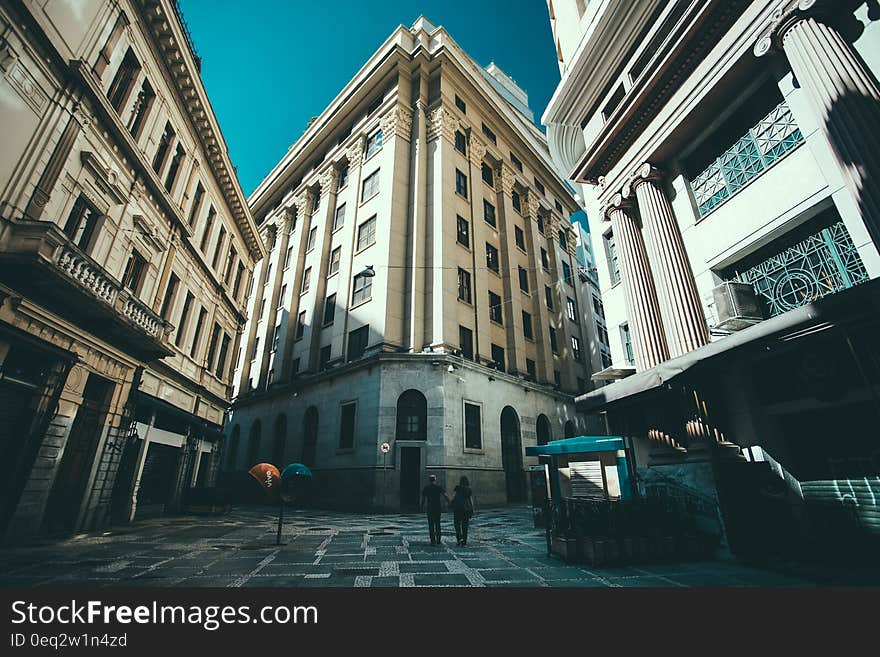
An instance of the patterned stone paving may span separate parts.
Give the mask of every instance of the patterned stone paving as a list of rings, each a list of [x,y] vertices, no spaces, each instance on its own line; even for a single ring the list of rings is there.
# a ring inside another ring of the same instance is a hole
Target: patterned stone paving
[[[427,537],[427,523],[421,514],[376,515],[309,511],[288,512],[281,546],[275,546],[276,519],[272,508],[240,508],[227,515],[161,518],[103,533],[82,535],[61,541],[45,541],[31,546],[0,548],[0,586],[187,587],[502,587],[583,587],[812,586],[808,580],[725,562],[653,564],[614,568],[576,567],[547,556],[543,531],[532,528],[530,510],[522,506],[480,511],[472,522],[468,547],[456,547],[450,515],[443,515],[443,544],[433,547]]]

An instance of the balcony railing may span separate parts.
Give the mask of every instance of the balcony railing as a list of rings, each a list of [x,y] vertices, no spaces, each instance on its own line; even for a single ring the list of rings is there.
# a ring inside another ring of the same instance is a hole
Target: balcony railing
[[[700,217],[704,217],[731,198],[752,181],[802,143],[804,138],[793,117],[787,104],[783,101],[713,162],[691,182]]]

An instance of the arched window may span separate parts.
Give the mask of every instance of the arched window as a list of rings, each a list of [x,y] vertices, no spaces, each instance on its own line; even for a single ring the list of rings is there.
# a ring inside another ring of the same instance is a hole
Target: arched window
[[[397,407],[396,440],[427,440],[427,401],[424,395],[417,390],[412,389],[406,391],[399,396]]]
[[[552,431],[550,422],[546,415],[540,414],[537,419],[536,424],[536,436],[538,445],[545,445],[552,440]]]
[[[227,469],[231,471],[236,469],[237,465],[237,460],[240,438],[240,426],[236,424],[232,430],[228,445]]]
[[[317,408],[311,405],[307,410],[304,416],[303,423],[303,434],[304,438],[301,462],[305,465],[310,467],[314,466],[316,460],[318,427],[318,422],[319,418]]]
[[[564,430],[564,438],[571,438],[577,436],[576,429],[576,424],[571,420],[565,421]]]
[[[282,470],[285,465],[284,460],[287,435],[287,423],[285,414],[279,414],[275,423],[275,433],[273,447],[272,463]]]
[[[246,468],[250,469],[254,465],[258,463],[259,454],[260,452],[261,430],[261,423],[259,419],[254,421],[251,427],[249,436]]]

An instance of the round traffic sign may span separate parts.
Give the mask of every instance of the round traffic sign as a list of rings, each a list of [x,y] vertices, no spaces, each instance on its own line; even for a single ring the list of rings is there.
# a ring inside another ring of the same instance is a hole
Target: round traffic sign
[[[391,447],[389,443],[388,442],[384,442],[380,445],[380,449],[383,454],[388,454],[386,453],[390,452]]]

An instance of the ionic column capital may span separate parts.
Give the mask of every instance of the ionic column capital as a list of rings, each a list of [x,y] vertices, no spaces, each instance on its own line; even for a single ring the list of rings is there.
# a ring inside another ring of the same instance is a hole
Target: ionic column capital
[[[663,179],[665,174],[662,170],[647,162],[645,162],[633,173],[629,181],[625,187],[629,187],[633,192],[641,183],[650,182],[657,184]]]
[[[843,35],[854,39],[860,32],[861,26],[849,10],[842,11],[828,0],[785,0],[771,13],[770,22],[761,33],[755,44],[753,51],[756,57],[761,57],[773,52],[781,52],[787,35],[792,27],[805,20],[812,19],[830,25],[839,31]]]
[[[621,192],[618,192],[611,197],[604,205],[601,209],[601,213],[604,221],[610,221],[614,212],[623,212],[625,213],[633,208],[632,199]]]

